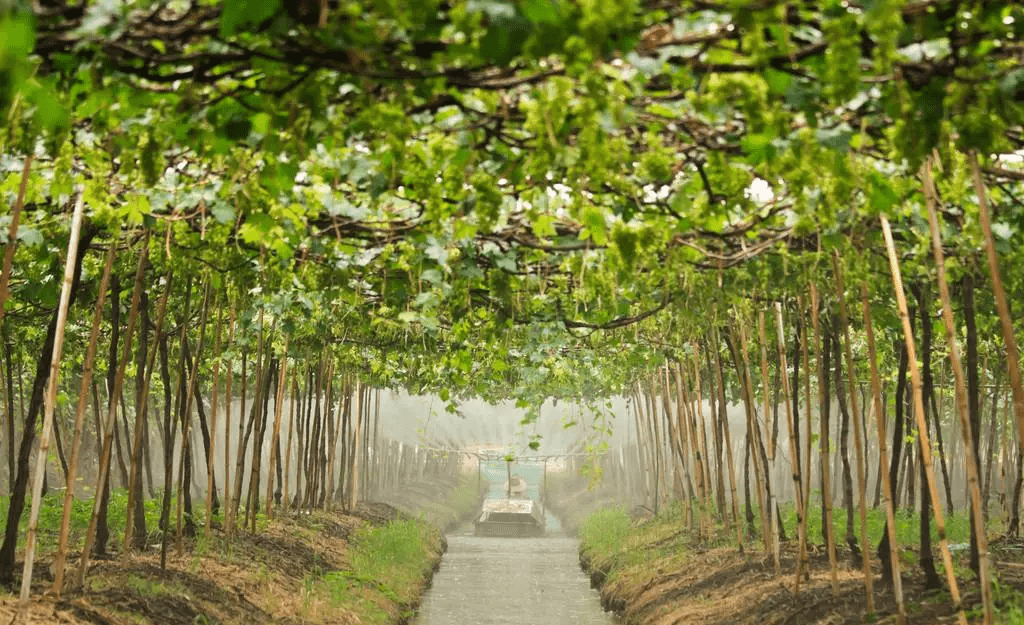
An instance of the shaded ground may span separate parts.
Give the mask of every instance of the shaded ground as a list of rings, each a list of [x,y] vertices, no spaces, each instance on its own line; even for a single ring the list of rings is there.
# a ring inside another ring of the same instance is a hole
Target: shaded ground
[[[877,561],[875,565],[875,614],[868,614],[864,578],[860,569],[851,568],[849,553],[839,552],[838,592],[834,593],[827,555],[819,548],[811,552],[811,574],[795,591],[795,540],[784,545],[780,576],[775,575],[773,560],[761,552],[742,554],[734,547],[705,548],[681,536],[669,536],[653,541],[624,558],[604,559],[600,567],[583,551],[581,559],[593,582],[600,587],[603,606],[620,614],[625,622],[647,625],[755,625],[846,625],[896,622],[896,604],[891,590],[882,586]],[[998,576],[997,622],[1018,622],[1024,585],[1024,561],[1021,542],[1001,540],[990,546]],[[909,624],[956,623],[956,618],[948,591],[924,591],[914,555],[907,551],[902,584]],[[965,562],[958,562],[960,590],[971,621],[980,623],[980,593]]]

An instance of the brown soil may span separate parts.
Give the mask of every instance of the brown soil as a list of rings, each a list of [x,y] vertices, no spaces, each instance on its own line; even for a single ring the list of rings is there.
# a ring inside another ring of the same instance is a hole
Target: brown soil
[[[309,592],[311,585],[326,572],[345,569],[349,535],[357,528],[395,518],[398,514],[391,506],[362,504],[355,515],[321,512],[276,519],[254,534],[238,531],[230,542],[215,528],[208,542],[190,541],[181,555],[171,543],[166,570],[159,567],[159,547],[140,554],[92,563],[84,589],[67,593],[58,600],[48,593],[52,580],[49,561],[38,562],[33,580],[33,591],[26,623],[51,623],[111,625],[146,623],[164,625],[280,623],[286,625],[305,623],[359,623],[359,616],[344,606],[332,606],[329,600]],[[413,606],[397,605],[383,595],[371,598],[398,621]],[[0,623],[11,623],[17,603],[16,597],[0,594]],[[68,565],[77,567],[77,554]],[[441,556],[440,536],[436,558]]]
[[[702,550],[698,548],[684,559],[651,557],[643,573],[605,576],[603,572],[590,570],[592,580],[600,587],[603,606],[619,613],[625,623],[644,625],[851,625],[865,623],[896,623],[896,604],[891,589],[882,586],[878,565],[875,561],[875,615],[868,614],[864,578],[860,568],[851,568],[849,553],[839,553],[838,592],[833,594],[828,557],[821,548],[811,553],[811,575],[795,590],[796,547],[792,542],[784,546],[780,575],[775,575],[772,558],[761,553],[743,555],[733,547]],[[956,623],[956,616],[948,591],[925,591],[914,554],[906,553],[908,560],[915,563],[904,566],[903,588],[908,624]],[[999,540],[990,546],[1002,593],[996,610],[1006,610],[1011,599],[1009,591],[1024,591],[1024,544],[1017,541]],[[957,581],[971,623],[981,622],[980,595],[976,582],[961,575]],[[965,557],[960,570],[970,574]],[[939,574],[943,575],[941,562],[937,562]]]

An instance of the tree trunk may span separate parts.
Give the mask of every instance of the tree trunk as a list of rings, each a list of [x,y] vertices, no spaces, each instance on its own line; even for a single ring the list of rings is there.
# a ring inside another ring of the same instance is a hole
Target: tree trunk
[[[287,385],[287,357],[289,337],[287,335],[282,351],[279,375],[276,385],[274,412],[274,422],[272,434],[270,454],[267,491],[265,503],[265,509],[268,519],[272,513],[274,500],[275,474],[275,469],[280,470],[280,436],[283,402]],[[280,478],[276,478],[276,482],[278,490],[276,500],[280,502]]]
[[[720,341],[717,328],[715,328],[713,334],[716,376],[717,380],[719,407],[718,418],[724,439],[731,500],[731,509],[736,528],[738,546],[741,552],[743,551],[743,524],[739,516],[737,491],[731,431],[727,411],[727,402],[725,388],[725,380],[720,349]]]
[[[907,372],[909,365],[906,348],[903,344],[897,347],[899,353],[898,364],[897,383],[895,391],[895,405],[894,428],[892,436],[892,454],[888,471],[889,495],[891,503],[894,509],[898,507],[898,483],[901,455],[904,439],[904,395],[906,391]],[[883,573],[889,571],[890,543],[890,534],[896,530],[894,526],[888,527],[892,520],[887,520],[887,531],[883,535],[877,550],[878,556],[883,563]],[[881,410],[881,402],[879,396],[879,403],[876,407],[878,418],[884,420]]]
[[[192,496],[193,447],[191,426],[192,420],[192,401],[197,398],[198,377],[199,366],[205,344],[206,330],[210,306],[211,284],[206,279],[199,323],[199,334],[194,361],[191,357],[189,344],[186,334],[182,334],[183,370],[188,372],[188,378],[183,409],[180,414],[182,422],[182,468],[178,485],[177,549],[180,556],[184,551],[183,536],[194,537],[196,532]],[[208,431],[205,436],[208,445]],[[201,404],[201,397],[196,401]]]
[[[931,546],[929,493],[924,461],[919,466],[921,512],[919,518],[920,554],[920,563],[925,576],[925,588],[936,589],[942,586],[936,570]],[[919,285],[911,285],[911,290],[918,302],[918,310],[921,321],[921,392],[923,397],[929,397],[933,390],[933,383],[931,367],[932,338],[931,315],[930,306],[928,305],[930,294]],[[922,401],[922,419],[927,436],[931,419],[929,413],[928,404]],[[925,441],[927,437],[919,437],[919,441]]]
[[[836,390],[836,397],[840,414],[840,426],[839,441],[842,470],[843,494],[843,503],[846,513],[846,531],[845,540],[853,558],[858,562],[860,551],[856,538],[855,529],[852,475],[849,459],[849,430],[850,416],[845,395],[842,391],[842,370],[839,329],[834,323],[832,328],[833,334],[832,340],[833,382]]]
[[[7,388],[6,398],[7,418],[7,446],[8,476],[8,492],[13,492],[16,478],[15,427],[14,382],[12,357],[13,343],[5,329],[3,333],[5,360],[5,368]]]
[[[176,372],[175,396],[173,410],[165,411],[164,429],[166,442],[165,453],[165,468],[164,491],[161,506],[160,526],[163,531],[161,543],[160,565],[161,569],[166,569],[166,557],[170,531],[171,498],[174,486],[174,445],[176,425],[174,419],[175,415],[179,418],[185,399],[185,352],[184,347],[190,312],[192,285],[191,276],[186,279],[183,309],[178,319],[179,331],[179,351]],[[167,347],[165,341],[161,346],[162,373],[164,377],[165,388],[170,388],[170,376],[167,370]],[[182,443],[183,454],[188,442],[183,432]]]
[[[974,295],[975,285],[974,275],[967,272],[962,278],[964,321],[966,329],[966,367],[968,411],[971,432],[974,433],[972,443],[975,462],[980,458],[981,419],[980,398],[978,343]],[[976,537],[979,530],[971,517],[971,531],[970,566],[977,574],[980,566]],[[980,466],[975,464],[974,470],[980,475]]]
[[[811,293],[812,303],[812,324],[814,337],[816,370],[819,392],[819,459],[821,471],[822,499],[821,519],[822,527],[822,539],[826,543],[830,567],[830,575],[833,594],[838,593],[839,588],[835,537],[832,514],[832,502],[829,433],[830,407],[831,399],[828,373],[830,364],[831,352],[829,348],[829,333],[827,329],[823,332],[821,327],[819,307],[819,297],[816,289],[812,283]]]
[[[111,319],[110,323],[111,335],[108,353],[108,366],[106,378],[106,387],[108,394],[108,413],[112,410],[113,403],[117,399],[112,395],[118,364],[118,358],[120,330],[120,299],[121,287],[119,278],[116,274],[111,277]],[[92,555],[101,556],[106,555],[106,546],[109,539],[108,512],[110,491],[112,487],[109,477],[105,480],[96,522],[96,530],[95,547]],[[104,439],[112,435],[114,444],[120,449],[117,433],[117,424],[116,420],[109,425],[111,431],[104,431]]]
[[[839,254],[837,250],[832,256],[840,321],[842,328],[843,352],[847,373],[849,400],[854,422],[854,434],[857,471],[857,495],[861,526],[861,543],[863,550],[861,565],[864,578],[868,613],[875,613],[873,582],[873,573],[867,531],[866,483],[867,479],[865,444],[867,437],[864,421],[864,402],[858,403],[858,387],[855,371],[851,345],[850,321],[847,311],[846,294]],[[843,390],[836,389],[841,395]]]
[[[150,325],[148,293],[144,289],[140,295],[140,312],[142,320],[136,357],[135,424],[128,484],[128,500],[125,536],[123,548],[127,551],[132,548],[143,550],[146,546],[148,537],[145,522],[143,498],[141,461],[142,457],[143,433],[148,427],[148,415],[145,405],[145,393],[149,371],[147,367],[148,351],[148,329]]]
[[[995,303],[1006,350],[1008,378],[1013,400],[1013,411],[1018,437],[1019,444],[1024,446],[1024,384],[1020,367],[1018,347],[1013,325],[1013,319],[1002,281],[988,210],[986,190],[982,177],[976,153],[972,152],[968,155],[972,171],[975,190],[978,198],[979,218],[985,241],[985,250]],[[1018,464],[1018,474],[1022,470]],[[1018,514],[1015,508],[1014,517]]]

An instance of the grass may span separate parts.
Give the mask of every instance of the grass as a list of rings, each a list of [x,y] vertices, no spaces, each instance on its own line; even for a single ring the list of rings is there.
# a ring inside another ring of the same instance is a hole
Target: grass
[[[46,556],[56,551],[59,539],[60,524],[63,512],[64,490],[56,490],[44,496],[41,503],[37,531],[37,553],[41,556]],[[108,507],[108,524],[110,531],[109,549],[117,551],[122,543],[124,536],[128,498],[126,489],[116,489],[111,491]],[[94,506],[94,500],[75,498],[72,504],[69,528],[69,549],[73,551],[81,549],[84,545],[84,538]],[[158,493],[156,497],[145,500],[143,504],[147,529],[151,541],[159,538],[158,524],[163,497]],[[19,550],[24,549],[30,515],[31,497],[28,497],[19,524]],[[6,523],[9,501],[9,496],[0,496],[0,520]],[[201,526],[205,515],[201,506],[195,509],[195,522]],[[171,498],[171,525],[175,524],[176,497]]]
[[[634,524],[624,508],[603,509],[592,514],[580,525],[581,554],[590,560],[590,567],[605,573],[607,583],[614,587],[623,585],[641,586],[650,580],[661,570],[680,568],[691,556],[694,537],[685,527],[681,504],[675,502],[659,515],[642,524]],[[1008,625],[1024,625],[1024,591],[1000,584],[997,575],[993,587],[997,610],[995,622]],[[898,510],[895,523],[897,540],[901,547],[910,549],[905,552],[910,567],[915,567],[917,558],[913,554],[919,544],[919,514],[910,510]],[[970,539],[968,511],[960,511],[946,517],[946,532],[950,544],[966,544]],[[873,549],[879,542],[885,529],[884,509],[868,510],[867,521],[868,537]],[[808,514],[808,536],[811,543],[822,544],[820,502]],[[840,546],[845,545],[846,513],[842,507],[834,507],[833,514],[835,537]],[[702,542],[702,546],[735,545],[735,535],[718,523],[716,528],[717,538]],[[783,524],[790,541],[796,538],[796,513],[792,505],[782,507]],[[964,577],[974,576],[961,561],[957,571]],[[937,549],[937,535],[933,518],[931,525],[933,548]],[[858,543],[860,543],[859,512],[854,518]],[[759,543],[761,537],[748,535],[747,544]],[[759,521],[755,519],[755,528],[760,529]]]
[[[406,613],[419,597],[422,585],[433,565],[439,539],[436,531],[423,522],[414,520],[396,520],[382,526],[364,528],[353,535],[349,553],[350,569],[325,573],[318,579],[310,579],[305,585],[309,596],[327,596],[334,607],[347,609],[359,614],[363,623],[384,624],[392,621],[392,609]]]
[[[683,531],[683,509],[681,504],[674,503],[656,517],[641,526],[634,525],[624,508],[612,508],[599,511],[589,516],[580,526],[581,552],[589,560],[592,568],[605,572],[610,582],[622,577],[645,580],[649,579],[659,571],[650,564],[655,559],[660,567],[680,567],[690,556],[687,547],[689,535]]]
[[[132,590],[141,597],[155,597],[167,595],[188,596],[187,590],[179,584],[149,579],[136,574],[129,574],[118,581]]]
[[[898,545],[919,545],[919,532],[920,515],[916,512],[906,509],[897,509],[895,515],[896,537]],[[945,516],[946,535],[950,544],[967,543],[970,539],[970,527],[969,512],[964,510]],[[886,524],[884,507],[880,506],[876,509],[867,509],[867,525],[869,542],[876,546],[881,540]],[[824,544],[820,502],[813,502],[812,508],[808,511],[807,528],[809,542]],[[847,517],[845,508],[836,505],[833,509],[833,522],[834,534],[837,544],[844,544],[847,527]],[[784,528],[788,537],[795,538],[797,534],[796,511],[792,503],[781,507]],[[861,536],[859,509],[854,509],[854,532],[859,545]],[[938,536],[934,519],[930,523],[930,530],[933,546],[938,547]],[[755,518],[755,527],[760,529],[760,521]]]

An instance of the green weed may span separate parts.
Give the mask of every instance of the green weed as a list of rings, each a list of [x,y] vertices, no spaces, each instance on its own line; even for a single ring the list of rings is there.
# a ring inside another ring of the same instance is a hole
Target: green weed
[[[390,622],[390,616],[379,599],[385,598],[400,608],[411,604],[433,562],[430,546],[436,539],[429,526],[419,521],[409,520],[396,520],[382,526],[364,528],[353,535],[349,552],[350,566],[348,570],[327,572],[320,577],[313,576],[306,591],[308,596],[320,595],[328,597],[333,606],[345,608],[359,614],[364,623],[381,624]]]

